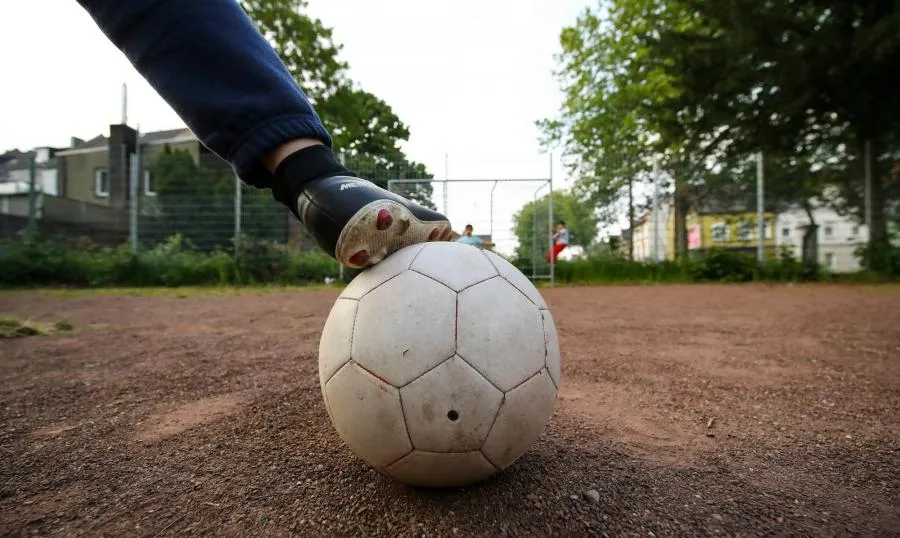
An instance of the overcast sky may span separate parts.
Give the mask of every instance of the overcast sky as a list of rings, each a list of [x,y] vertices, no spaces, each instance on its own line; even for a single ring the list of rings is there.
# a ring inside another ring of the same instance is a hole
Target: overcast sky
[[[330,0],[310,0],[308,12],[334,29],[335,40],[343,45],[342,58],[350,64],[350,76],[367,90],[384,99],[411,128],[411,138],[404,147],[410,157],[426,164],[440,179],[448,172],[451,178],[539,178],[549,176],[550,157],[540,153],[534,120],[555,114],[562,99],[553,73],[561,28],[572,23],[591,0]],[[108,125],[121,119],[121,83],[129,84],[128,121],[146,131],[180,127],[183,123],[101,33],[75,0],[3,0],[3,15],[0,19],[0,52],[4,74],[0,150],[48,145],[67,146],[71,136],[86,138],[108,133]],[[562,179],[558,161],[555,167],[556,181]],[[471,192],[462,196],[478,198],[483,194]]]

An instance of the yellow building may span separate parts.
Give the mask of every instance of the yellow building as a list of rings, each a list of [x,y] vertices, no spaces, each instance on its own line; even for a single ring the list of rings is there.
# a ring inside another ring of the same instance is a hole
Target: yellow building
[[[688,236],[687,247],[691,255],[720,250],[724,250],[755,255],[757,251],[758,225],[758,218],[756,210],[744,204],[722,204],[711,200],[700,204],[688,213],[686,223]],[[772,212],[764,212],[765,224],[764,246],[767,258],[774,258],[776,254],[776,245],[774,229],[776,215]],[[667,219],[666,234],[668,238],[674,238],[674,210]],[[669,240],[666,245],[668,259],[674,259],[675,241]]]

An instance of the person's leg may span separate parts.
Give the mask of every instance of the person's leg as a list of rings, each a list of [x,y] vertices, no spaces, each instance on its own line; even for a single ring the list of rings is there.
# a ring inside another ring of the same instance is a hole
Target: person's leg
[[[400,247],[449,235],[450,225],[446,218],[356,177],[338,162],[331,150],[332,140],[307,98],[279,58],[235,0],[77,0],[115,46],[121,50],[137,70],[172,107],[203,144],[220,157],[231,163],[242,181],[259,188],[267,188],[302,221],[321,248],[347,265],[361,267],[372,265]]]
[[[558,260],[558,255],[561,251],[565,249],[566,245],[557,243],[553,245],[552,249],[548,251],[547,257],[548,263],[554,263]]]

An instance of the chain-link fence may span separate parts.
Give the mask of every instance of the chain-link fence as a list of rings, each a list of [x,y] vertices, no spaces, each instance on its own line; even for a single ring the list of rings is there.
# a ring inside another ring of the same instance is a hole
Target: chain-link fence
[[[895,155],[884,152],[866,169],[862,157],[841,146],[794,154],[760,153],[738,154],[706,152],[646,153],[627,155],[604,154],[574,170],[574,191],[583,203],[595,207],[611,231],[611,249],[620,257],[642,262],[659,262],[681,258],[700,258],[712,253],[727,252],[755,258],[760,264],[790,257],[835,273],[855,272],[866,267],[864,251],[869,247],[872,232],[888,236],[887,243],[897,244],[900,172]]]
[[[198,252],[239,254],[242,248],[262,245],[299,253],[319,250],[296,217],[272,196],[271,190],[252,188],[238,179],[229,165],[210,154],[195,155],[189,151],[169,150],[150,155],[128,154],[126,169],[113,170],[111,158],[106,168],[97,168],[82,178],[73,176],[74,167],[69,166],[67,185],[52,196],[38,188],[32,192],[26,183],[18,197],[5,197],[0,230],[9,238],[32,228],[41,237],[61,242],[77,239],[79,245],[122,247],[138,254],[174,243]],[[538,280],[552,280],[553,270],[549,257],[554,216],[550,195],[553,191],[552,178],[435,180],[423,164],[409,161],[404,155],[352,154],[339,154],[340,159],[354,173],[402,196],[448,215],[457,234],[462,234],[467,224],[473,225],[474,233],[492,244],[492,249],[515,263],[526,275]]]

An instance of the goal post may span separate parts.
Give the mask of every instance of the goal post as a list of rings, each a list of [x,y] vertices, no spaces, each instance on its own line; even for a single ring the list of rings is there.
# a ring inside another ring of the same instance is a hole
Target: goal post
[[[473,234],[495,244],[491,250],[509,260],[530,279],[555,285],[555,261],[547,257],[552,250],[554,218],[553,205],[553,181],[550,177],[529,179],[390,179],[387,184],[388,190],[442,212],[450,220],[455,239],[462,234],[466,225],[471,224],[474,230]]]

